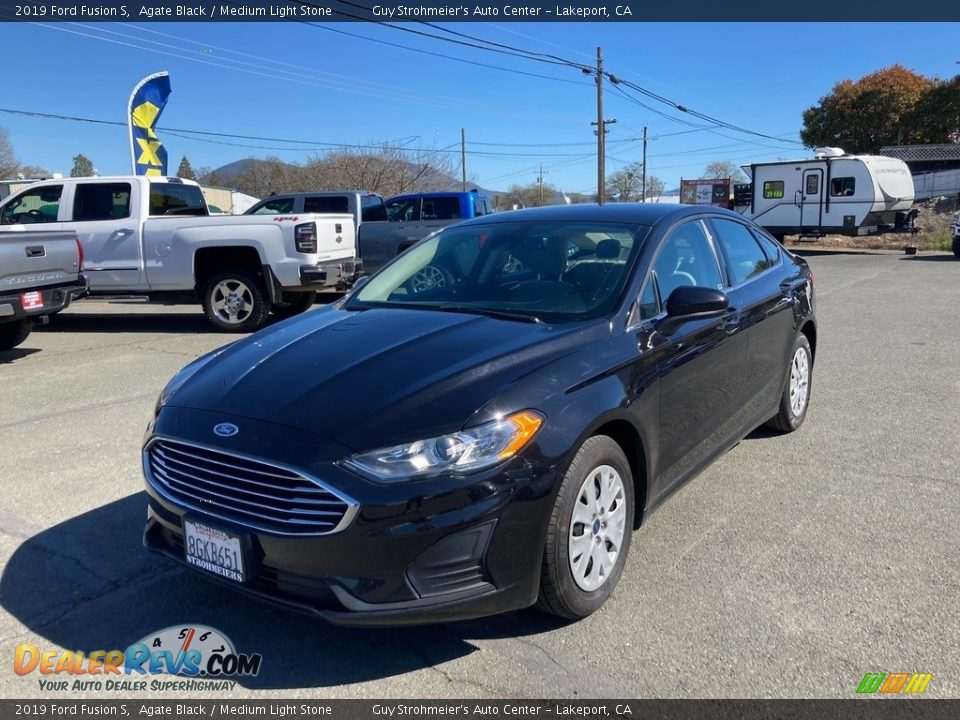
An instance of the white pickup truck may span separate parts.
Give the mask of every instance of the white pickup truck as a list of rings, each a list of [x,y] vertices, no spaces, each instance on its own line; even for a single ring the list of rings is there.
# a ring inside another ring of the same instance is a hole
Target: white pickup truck
[[[31,185],[0,203],[0,232],[24,230],[74,231],[82,244],[85,260],[83,270],[89,281],[91,295],[144,295],[153,300],[170,300],[187,295],[201,301],[208,320],[221,331],[248,332],[263,326],[271,312],[282,317],[304,311],[314,303],[317,290],[346,286],[358,271],[355,225],[351,214],[307,213],[266,216],[210,216],[200,186],[193,181],[163,177],[124,176],[44,180]]]

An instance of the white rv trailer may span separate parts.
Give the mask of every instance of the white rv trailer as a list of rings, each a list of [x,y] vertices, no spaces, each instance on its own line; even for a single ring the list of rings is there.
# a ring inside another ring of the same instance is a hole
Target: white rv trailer
[[[759,163],[743,167],[753,182],[735,187],[735,206],[737,211],[753,220],[779,239],[786,235],[819,236],[827,234],[857,235],[881,226],[901,226],[914,201],[914,186],[910,171],[903,161],[891,157],[867,155],[847,155],[841,148],[817,148],[813,159]]]

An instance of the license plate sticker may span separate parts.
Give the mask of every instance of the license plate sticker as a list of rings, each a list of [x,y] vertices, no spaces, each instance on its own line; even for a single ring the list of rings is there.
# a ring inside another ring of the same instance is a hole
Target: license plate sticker
[[[38,291],[28,292],[22,293],[20,297],[22,308],[25,310],[34,310],[43,308],[43,300],[42,293]]]
[[[239,536],[211,526],[189,520],[184,520],[184,540],[185,558],[189,564],[206,571],[237,582],[243,582],[245,578],[244,555],[242,543]]]

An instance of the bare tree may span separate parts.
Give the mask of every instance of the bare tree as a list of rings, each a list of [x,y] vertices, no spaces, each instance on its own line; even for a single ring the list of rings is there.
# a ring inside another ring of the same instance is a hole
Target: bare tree
[[[621,202],[629,202],[639,198],[641,193],[643,166],[642,162],[633,162],[611,174],[606,181],[608,195],[615,197]]]
[[[514,185],[504,194],[499,197],[499,206],[510,210],[514,205],[525,207],[533,207],[556,204],[558,192],[556,188],[546,183],[541,184],[536,182],[525,185]],[[544,200],[541,204],[541,195]]]
[[[649,201],[658,202],[664,190],[664,182],[660,179],[649,174],[646,179],[646,199]]]
[[[724,179],[729,178],[732,184],[745,181],[746,177],[739,167],[730,161],[713,161],[707,165],[702,177],[705,179]]]
[[[5,178],[12,178],[22,168],[15,155],[12,143],[5,128],[0,127],[0,179]]]

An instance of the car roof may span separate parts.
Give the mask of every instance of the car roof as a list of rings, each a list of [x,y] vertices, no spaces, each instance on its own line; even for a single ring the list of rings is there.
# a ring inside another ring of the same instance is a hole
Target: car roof
[[[392,196],[388,200],[393,200],[413,198],[430,198],[453,197],[459,198],[469,196],[489,197],[487,193],[478,191],[440,191],[436,192],[432,192],[410,193]]]
[[[706,215],[725,215],[745,221],[743,216],[723,208],[708,206],[684,205],[660,203],[613,203],[603,205],[585,204],[559,205],[500,212],[468,220],[461,224],[478,224],[525,221],[560,221],[571,222],[596,221],[618,222],[654,225],[664,221],[671,222],[676,219]]]

